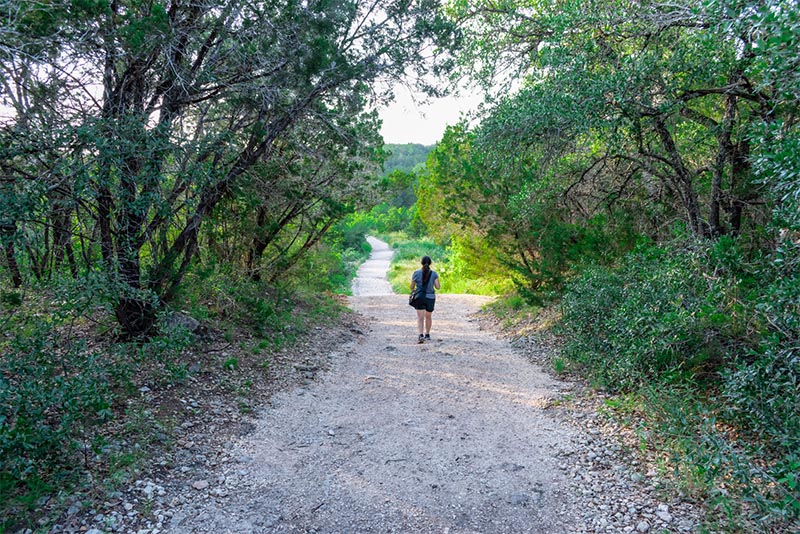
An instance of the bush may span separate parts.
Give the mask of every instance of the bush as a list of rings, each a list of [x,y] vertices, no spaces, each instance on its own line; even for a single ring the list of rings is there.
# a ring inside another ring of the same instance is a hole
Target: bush
[[[446,249],[446,255],[440,267],[439,272],[443,280],[443,287],[449,293],[466,293],[484,295],[498,295],[510,292],[513,288],[513,283],[510,278],[508,270],[497,259],[498,255],[489,245],[485,239],[473,237],[453,235]]]
[[[93,448],[98,442],[98,429],[112,418],[111,404],[114,400],[107,367],[98,353],[88,350],[81,344],[59,336],[50,323],[40,320],[28,324],[20,320],[12,324],[17,333],[1,346],[0,371],[0,494],[4,495],[4,507],[24,506],[54,488],[69,486],[78,482],[93,455]]]
[[[700,484],[715,507],[726,512],[729,529],[750,528],[756,520],[764,528],[781,529],[800,527],[800,448],[800,246],[785,246],[769,258],[746,253],[734,239],[722,238],[716,242],[694,243],[677,246],[641,246],[616,268],[590,268],[570,284],[562,302],[563,316],[560,328],[566,335],[565,355],[599,385],[618,392],[632,392],[644,398],[651,423],[660,431],[651,433],[661,450],[670,450],[676,471],[684,474],[691,484]]]
[[[712,261],[714,251],[697,246],[680,250],[658,247],[642,247],[625,258],[618,268],[592,267],[569,285],[563,300],[563,328],[569,340],[565,348],[567,357],[586,368],[591,377],[599,384],[614,390],[630,390],[655,380],[678,382],[703,379],[713,375],[727,359],[748,341],[746,320],[740,318],[741,312],[738,296],[744,289],[736,273],[725,269],[722,261]]]
[[[311,322],[325,322],[338,317],[342,307],[329,293],[333,290],[345,291],[344,284],[349,285],[349,280],[342,272],[341,257],[324,244],[314,251],[304,256],[278,286],[262,281],[255,281],[223,264],[194,265],[187,274],[183,285],[173,306],[187,310],[192,317],[208,321],[211,326],[221,330],[242,329],[249,334],[269,341],[271,349],[276,349],[295,341],[299,334],[306,332]],[[335,285],[336,276],[340,277],[341,285]]]
[[[767,517],[793,521],[796,528],[800,525],[800,400],[800,245],[790,245],[778,250],[761,273],[764,282],[755,305],[755,312],[764,325],[758,346],[736,361],[723,373],[721,398],[724,402],[724,418],[747,433],[748,453],[759,467],[757,477],[750,473],[739,476],[759,513]]]

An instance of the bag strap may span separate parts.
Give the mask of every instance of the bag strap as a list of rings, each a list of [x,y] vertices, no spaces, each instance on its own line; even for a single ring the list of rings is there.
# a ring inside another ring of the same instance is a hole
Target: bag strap
[[[433,271],[429,269],[427,284],[425,281],[425,277],[424,270],[421,274],[421,281],[424,282],[420,285],[424,287],[424,292],[426,293],[430,292],[429,289],[430,289],[430,285],[432,278]]]
[[[423,295],[428,293],[431,286],[433,276],[433,271],[431,271],[428,277],[428,282],[424,284],[424,273],[420,270],[421,283],[416,285],[414,290],[411,292],[412,298],[416,298],[416,294]]]

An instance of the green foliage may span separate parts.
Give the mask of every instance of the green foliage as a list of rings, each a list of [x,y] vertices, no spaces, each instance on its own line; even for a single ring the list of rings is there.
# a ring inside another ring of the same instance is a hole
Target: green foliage
[[[0,161],[7,172],[0,186],[0,242],[11,278],[16,286],[29,279],[47,280],[68,270],[73,278],[100,272],[120,290],[114,312],[124,332],[131,337],[152,335],[157,312],[174,298],[192,261],[201,249],[210,249],[217,260],[246,265],[250,278],[276,281],[300,261],[339,219],[359,206],[371,206],[370,193],[384,156],[375,105],[390,97],[390,90],[376,91],[372,82],[414,73],[421,80],[448,72],[447,50],[459,43],[456,25],[442,14],[438,0],[415,2],[384,0],[374,10],[328,2],[289,3],[210,2],[200,7],[124,0],[114,3],[82,0],[56,5],[20,2],[5,21],[6,38],[0,68],[7,89],[0,96],[5,112],[0,120]],[[418,88],[426,93],[438,92],[422,81]]]
[[[153,388],[184,383],[191,373],[184,354],[198,339],[184,327],[171,321],[169,312],[159,317],[158,334],[146,341],[85,343],[80,340],[101,338],[117,328],[107,309],[98,305],[110,300],[99,277],[97,287],[84,287],[71,281],[55,281],[44,289],[29,292],[22,304],[0,318],[6,335],[0,340],[0,493],[0,530],[28,527],[39,518],[40,501],[84,491],[99,480],[109,484],[121,483],[146,458],[150,445],[164,439],[165,431],[152,406],[144,405],[139,389],[143,381]],[[310,325],[330,322],[340,315],[343,306],[319,288],[329,288],[325,277],[309,286],[303,281],[307,275],[298,266],[294,275],[281,288],[254,281],[217,264],[207,266],[193,265],[175,303],[209,327],[224,330],[229,343],[241,338],[254,341],[245,344],[245,350],[260,355],[264,370],[269,368],[270,351],[284,347],[308,331]],[[246,385],[233,379],[242,372],[243,353],[220,357],[217,372],[230,379],[231,390],[244,397]]]
[[[631,248],[637,232],[628,213],[618,208],[609,209],[610,213],[574,214],[564,202],[565,191],[572,179],[567,176],[539,172],[536,156],[518,153],[512,158],[507,157],[518,139],[507,139],[505,127],[511,119],[504,117],[490,117],[474,132],[467,132],[462,125],[449,129],[429,159],[427,173],[422,176],[418,193],[419,216],[431,233],[443,241],[463,239],[485,248],[491,259],[503,267],[476,265],[511,278],[521,294],[534,304],[541,304],[558,295],[565,281],[585,264],[608,263]],[[564,161],[567,169],[574,167],[574,161]],[[532,95],[532,102],[541,99]]]
[[[665,438],[658,446],[674,452],[674,467],[718,505],[729,509],[731,518],[744,515],[776,525],[796,525],[800,519],[800,493],[795,480],[800,439],[800,356],[797,351],[800,328],[800,270],[800,247],[788,243],[768,258],[749,252],[732,238],[719,241],[667,246],[642,245],[615,268],[590,268],[570,284],[562,302],[562,332],[566,334],[565,356],[599,385],[611,390],[645,395],[647,408]]]
[[[484,240],[468,236],[452,235],[445,251],[445,255],[440,263],[438,271],[442,278],[443,290],[449,293],[466,293],[482,295],[499,295],[507,293],[513,289],[513,283],[508,271],[498,258],[498,253]]]
[[[92,458],[91,448],[97,429],[112,418],[111,405],[115,398],[110,388],[109,371],[101,356],[76,342],[67,342],[45,321],[22,322],[15,320],[12,324],[17,333],[1,345],[0,372],[0,484],[6,506],[13,507],[19,498],[36,497],[38,492],[64,484],[71,486],[82,478],[81,467]]]
[[[419,238],[425,234],[426,229],[418,216],[418,207],[416,190],[419,182],[419,174],[415,172],[406,172],[399,170],[395,170],[384,176],[377,186],[383,200],[375,205],[369,210],[361,210],[358,216],[371,232],[378,234],[388,234],[396,232],[405,232]]]
[[[73,299],[56,308],[48,320],[26,308],[8,319],[9,333],[0,343],[0,492],[4,497],[0,504],[0,529],[32,525],[25,522],[25,518],[35,519],[40,500],[81,490],[103,476],[108,483],[124,476],[124,472],[142,457],[142,448],[159,428],[154,415],[132,417],[135,404],[128,405],[125,400],[139,394],[132,382],[137,367],[144,364],[160,369],[166,379],[172,379],[177,368],[176,357],[189,341],[186,333],[173,329],[167,337],[154,337],[149,343],[104,345],[88,348],[75,333],[76,323],[71,308],[78,299]]]
[[[411,232],[418,235],[414,230],[414,220],[416,212],[416,205],[410,207],[394,206],[386,202],[382,202],[368,211],[362,212],[358,212],[352,215],[352,219],[357,221],[362,237],[370,233],[378,235],[385,235],[395,233]]]
[[[570,359],[585,366],[593,378],[601,385],[616,390],[634,389],[655,380],[679,383],[703,379],[716,372],[733,351],[742,351],[750,333],[739,298],[750,290],[733,260],[719,257],[726,248],[721,244],[712,248],[700,246],[670,248],[644,245],[628,256],[617,268],[591,267],[569,285],[562,301],[564,328],[569,337],[565,352]],[[726,250],[737,258],[735,250]]]
[[[22,296],[19,292],[11,291],[3,291],[0,295],[0,304],[2,304],[4,308],[13,308],[17,307],[21,305],[23,300]]]
[[[279,286],[260,281],[255,281],[223,264],[212,263],[205,266],[197,266],[187,273],[186,281],[175,303],[194,317],[202,317],[212,325],[226,332],[225,337],[229,342],[235,338],[235,329],[243,329],[260,340],[259,349],[277,349],[295,341],[300,333],[306,332],[311,322],[325,322],[337,318],[342,307],[330,297],[330,290],[341,288],[334,285],[336,279],[327,268],[337,271],[342,268],[340,255],[323,246],[323,253],[313,252],[306,256],[308,262],[300,262]]]
[[[759,440],[769,445],[776,452],[787,455],[786,462],[798,462],[798,450],[796,446],[800,437],[800,268],[800,245],[788,245],[778,251],[772,261],[772,268],[762,268],[755,304],[754,317],[762,323],[758,346],[737,359],[724,375],[722,393],[727,405],[727,417],[755,434]]]
[[[403,235],[398,235],[389,240],[394,250],[394,254],[388,277],[395,293],[408,293],[412,273],[420,267],[420,259],[426,255],[433,259],[432,268],[440,275],[441,293],[467,293],[483,295],[497,295],[511,290],[512,284],[505,269],[496,260],[492,251],[481,241],[474,241],[453,236],[449,244],[442,244],[431,238],[410,239]]]
[[[796,232],[800,231],[800,172],[796,163],[800,157],[800,129],[796,125],[791,126],[780,121],[769,130],[767,135],[758,135],[757,140],[757,145],[760,149],[753,161],[760,180],[770,188],[775,206],[775,221],[778,226]]]
[[[523,2],[452,4],[453,16],[469,18],[470,41],[462,56],[464,70],[491,86],[497,72],[518,74],[519,90],[500,96],[487,105],[478,126],[450,128],[431,156],[428,173],[420,187],[420,214],[433,233],[454,223],[489,240],[515,274],[519,289],[534,303],[560,293],[564,283],[586,264],[608,264],[628,252],[639,235],[661,242],[676,219],[682,219],[691,233],[703,238],[748,233],[757,241],[773,207],[777,208],[783,228],[797,226],[797,129],[793,118],[798,110],[796,57],[786,53],[798,42],[797,5],[770,1],[758,4],[713,0],[684,8],[668,4],[577,2],[530,6]]]
[[[449,4],[452,17],[467,20],[468,41],[459,58],[463,71],[491,87],[499,75],[520,87],[487,103],[479,125],[451,127],[432,154],[418,189],[418,214],[431,232],[443,243],[460,232],[491,244],[515,278],[520,296],[535,304],[564,294],[562,330],[566,335],[565,368],[580,369],[598,385],[636,398],[654,429],[642,430],[641,437],[674,454],[673,463],[688,485],[700,490],[727,516],[724,527],[730,530],[798,531],[797,446],[800,442],[798,394],[799,268],[797,257],[800,204],[798,109],[800,89],[797,49],[800,38],[798,2],[709,0],[694,4],[577,2],[543,4],[478,2]]]
[[[410,174],[418,170],[425,162],[433,147],[419,144],[408,143],[406,144],[389,144],[385,145],[385,149],[388,153],[384,166],[384,171],[387,176],[392,174],[395,171],[402,171],[403,173]]]
[[[699,498],[705,498],[711,511],[707,520],[718,532],[795,532],[800,524],[796,478],[798,464],[796,452],[779,453],[769,448],[769,442],[754,441],[739,433],[748,432],[746,428],[732,426],[720,408],[719,400],[708,397],[695,388],[676,385],[668,386],[657,385],[643,390],[635,397],[641,401],[641,408],[637,416],[637,424],[641,427],[648,446],[657,449],[665,458],[664,471],[677,475],[675,480],[685,491]]]
[[[283,291],[273,289],[261,282],[255,282],[220,265],[215,264],[204,268],[198,268],[189,273],[178,302],[185,305],[191,316],[203,316],[212,321],[227,321],[246,327],[259,337],[272,339],[282,345],[285,327],[292,313],[293,303]]]
[[[394,253],[389,271],[387,275],[394,292],[400,294],[405,294],[409,292],[411,277],[414,271],[421,267],[420,262],[421,258],[426,255],[430,256],[433,261],[431,268],[438,272],[440,261],[445,261],[446,249],[431,239],[408,240],[405,236],[401,235],[388,239]],[[442,287],[441,291],[446,293],[444,276],[441,279]]]
[[[283,277],[279,285],[287,287],[302,294],[335,292],[341,294],[347,294],[350,290],[352,280],[355,276],[358,266],[369,254],[362,249],[339,249],[336,244],[329,244],[326,240],[299,258],[289,274]]]

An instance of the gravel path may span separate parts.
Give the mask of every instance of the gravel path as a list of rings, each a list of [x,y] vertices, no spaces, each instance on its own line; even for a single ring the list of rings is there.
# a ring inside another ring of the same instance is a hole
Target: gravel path
[[[351,305],[369,318],[371,329],[359,343],[349,343],[332,361],[332,371],[304,387],[276,395],[252,432],[235,445],[238,463],[223,470],[217,482],[226,488],[225,499],[185,506],[171,518],[173,532],[550,532],[572,532],[568,519],[568,483],[555,460],[562,446],[570,443],[571,430],[543,412],[542,407],[557,388],[551,379],[512,351],[509,344],[482,330],[471,316],[487,298],[467,295],[440,295],[434,315],[433,342],[417,346],[413,311],[403,295],[392,295],[384,276],[392,254],[384,243],[373,241],[374,257],[360,268]]]
[[[372,247],[372,251],[369,259],[360,266],[352,286],[353,295],[357,297],[362,297],[393,296],[393,291],[387,279],[386,275],[389,269],[393,253],[388,244],[371,236],[367,236],[367,240]]]
[[[362,337],[359,330],[335,352],[325,357],[327,370],[299,387],[276,394],[255,420],[253,431],[229,443],[207,478],[183,489],[178,497],[164,496],[171,504],[151,532],[388,533],[494,533],[695,532],[701,512],[689,501],[669,497],[662,490],[658,472],[640,464],[616,439],[624,430],[602,414],[602,396],[573,384],[554,380],[535,363],[550,350],[545,345],[512,343],[482,328],[473,315],[488,298],[469,295],[439,295],[430,343],[416,344],[415,317],[404,295],[393,295],[385,276],[392,253],[385,243],[372,239],[373,256],[360,268],[350,305],[367,318],[369,327]]]

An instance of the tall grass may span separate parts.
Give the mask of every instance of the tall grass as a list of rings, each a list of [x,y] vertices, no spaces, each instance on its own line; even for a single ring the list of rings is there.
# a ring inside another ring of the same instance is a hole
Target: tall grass
[[[440,275],[441,293],[464,294],[472,294],[494,296],[506,293],[512,289],[513,285],[506,272],[496,264],[491,254],[479,255],[469,242],[451,238],[450,243],[442,244],[431,238],[410,238],[403,234],[394,233],[385,237],[394,251],[394,255],[388,276],[391,285],[396,293],[408,293],[411,277],[414,271],[421,268],[421,258],[426,255],[432,257],[432,268]]]

